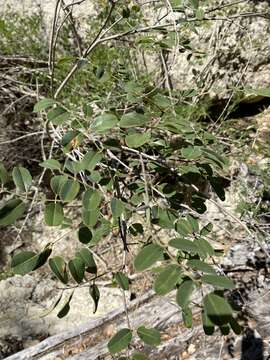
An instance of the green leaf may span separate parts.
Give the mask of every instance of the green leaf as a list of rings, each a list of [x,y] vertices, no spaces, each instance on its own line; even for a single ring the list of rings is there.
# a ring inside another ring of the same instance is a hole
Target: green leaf
[[[143,342],[147,344],[152,346],[156,346],[160,345],[161,341],[160,332],[157,330],[153,328],[147,328],[143,326],[142,326],[137,329],[137,331],[138,335]]]
[[[73,174],[77,174],[82,171],[84,170],[83,163],[81,162],[75,161],[68,159],[65,162],[65,168]]]
[[[127,348],[130,343],[132,339],[132,332],[130,329],[126,328],[124,328],[117,332],[108,343],[108,348],[111,354],[114,354],[119,352]]]
[[[1,181],[2,185],[5,185],[9,180],[9,175],[5,167],[1,161],[0,164],[0,183]]]
[[[57,106],[57,107],[49,111],[47,115],[48,120],[53,124],[57,126],[60,125],[64,124],[67,120],[69,120],[70,115],[68,111],[67,111],[63,108],[61,106]]]
[[[53,159],[49,159],[39,164],[42,167],[53,170],[61,170],[61,165],[58,160]]]
[[[111,203],[111,208],[112,214],[115,219],[119,218],[123,213],[125,209],[124,205],[122,201],[116,198],[112,198]]]
[[[23,215],[26,209],[26,206],[21,199],[12,199],[8,201],[0,208],[0,226],[2,225],[4,226],[13,224],[13,223]]]
[[[209,318],[214,324],[219,325],[227,324],[230,320],[232,316],[232,309],[228,302],[222,297],[214,293],[209,293],[211,294],[206,295],[203,301],[204,307],[204,309],[206,313]]]
[[[68,278],[67,267],[65,262],[64,259],[58,256],[55,256],[49,260],[49,265],[51,269],[54,274],[62,283],[67,284],[68,282]]]
[[[64,202],[70,202],[74,200],[78,194],[80,189],[80,185],[78,181],[67,179],[61,184],[60,192],[59,193],[60,199]]]
[[[57,313],[58,318],[62,318],[65,317],[68,313],[70,309],[70,303],[74,293],[74,291],[72,291],[72,292],[67,299],[64,304],[62,308],[58,313],[58,315]]]
[[[102,196],[99,191],[90,189],[89,189],[84,193],[82,201],[84,209],[87,210],[95,210],[99,209],[99,206],[102,199]]]
[[[126,128],[139,127],[143,126],[148,122],[148,118],[144,115],[139,113],[134,112],[130,112],[132,113],[124,114],[122,117],[119,123],[119,126],[122,128]]]
[[[216,272],[214,268],[210,265],[200,260],[194,259],[190,260],[187,263],[188,266],[195,270],[201,271],[205,273],[214,274],[216,274]]]
[[[215,254],[214,250],[210,243],[206,240],[201,238],[195,240],[195,243],[200,250],[202,252],[199,254],[204,256],[202,257],[212,256]]]
[[[33,252],[29,251],[23,251],[13,256],[11,264],[12,269],[15,274],[24,275],[34,270],[38,264],[39,259],[37,254]]]
[[[209,234],[213,229],[213,224],[209,223],[203,227],[200,232],[200,235],[205,236]]]
[[[192,294],[196,287],[194,282],[190,279],[187,279],[182,282],[177,290],[176,299],[177,304],[182,308],[186,308],[190,301]]]
[[[132,354],[132,360],[150,360],[149,357],[148,357],[144,354],[140,352],[136,352]]]
[[[83,161],[82,159],[83,167],[84,169],[89,171],[92,172],[95,168],[97,164],[102,158],[102,154],[94,151],[93,150],[89,150],[84,156]]]
[[[135,148],[141,147],[143,145],[149,141],[150,137],[151,136],[147,133],[135,133],[128,135],[125,137],[125,141],[128,147]]]
[[[78,235],[79,241],[84,244],[88,244],[92,239],[92,234],[91,230],[87,227],[86,226],[82,226],[79,228]]]
[[[98,305],[100,297],[100,293],[98,288],[97,285],[93,284],[91,286],[90,284],[89,291],[90,295],[92,298],[94,302],[94,305],[93,314],[95,314],[98,308]]]
[[[191,234],[193,231],[193,227],[191,223],[185,219],[181,219],[177,222],[176,227],[177,232],[181,235],[184,236]]]
[[[184,323],[187,328],[192,328],[193,322],[192,312],[190,308],[186,307],[186,308],[182,310],[182,314]]]
[[[91,126],[92,129],[97,132],[102,132],[102,133],[115,127],[118,123],[118,118],[113,114],[103,114],[98,116],[97,116]]]
[[[34,106],[33,112],[41,112],[42,110],[46,110],[46,109],[51,107],[55,104],[55,100],[47,98],[46,98],[44,99],[43,99],[37,102]]]
[[[188,223],[191,225],[193,232],[193,233],[197,233],[199,230],[199,225],[198,220],[194,217],[188,214],[186,220],[187,218]]]
[[[181,152],[182,156],[186,159],[191,160],[198,159],[202,154],[201,148],[198,146],[189,146],[187,147],[182,149]]]
[[[30,187],[32,183],[32,177],[30,173],[26,168],[20,167],[14,167],[12,174],[13,180],[18,190],[23,192],[27,192]]]
[[[154,288],[155,292],[159,295],[164,295],[168,293],[174,289],[177,283],[180,279],[181,277],[181,269],[176,265],[173,264],[166,267],[166,268],[162,270],[156,279],[154,284]]]
[[[71,274],[74,279],[77,283],[81,283],[84,277],[85,265],[84,261],[80,258],[79,257],[75,257],[75,258],[69,261],[68,266]]]
[[[76,257],[78,257],[82,259],[85,265],[86,269],[87,272],[95,274],[97,273],[97,266],[96,264],[93,256],[89,249],[85,248],[83,248],[78,252],[76,253]]]
[[[68,177],[65,175],[59,175],[51,178],[50,183],[51,188],[56,195],[59,195],[62,185],[68,180]]]
[[[213,275],[203,275],[201,278],[201,280],[205,283],[221,288],[227,289],[231,289],[235,288],[235,286],[232,280],[225,276]]]
[[[211,321],[207,315],[207,314],[203,309],[202,314],[202,321],[204,332],[207,335],[213,335],[213,334],[215,330],[215,326],[212,321]]]
[[[92,228],[95,226],[99,218],[100,212],[98,209],[91,210],[87,210],[83,209],[82,216],[83,222],[87,227]]]
[[[45,206],[44,216],[45,218],[45,223],[49,226],[57,226],[61,225],[64,219],[64,215],[63,208],[59,203],[50,203]]]
[[[114,274],[114,277],[120,287],[124,290],[129,290],[129,280],[127,276],[122,272],[118,272]]]
[[[180,238],[176,238],[169,241],[169,245],[177,249],[187,252],[191,252],[196,254],[199,253],[199,250],[195,242],[192,242],[192,241]]]
[[[151,245],[147,245],[141,249],[135,258],[134,263],[135,268],[137,271],[141,271],[145,270],[153,265],[158,261],[163,259],[163,249],[159,245],[153,244],[149,244]]]

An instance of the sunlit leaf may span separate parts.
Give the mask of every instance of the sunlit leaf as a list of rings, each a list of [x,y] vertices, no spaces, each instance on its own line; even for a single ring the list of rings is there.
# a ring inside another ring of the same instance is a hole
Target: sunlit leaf
[[[68,283],[68,279],[67,266],[64,260],[64,259],[59,256],[55,256],[49,260],[49,265],[51,269],[54,274],[62,283],[66,284]]]
[[[139,252],[135,258],[134,263],[134,265],[137,271],[141,271],[145,270],[153,265],[159,260],[163,259],[163,250],[159,245],[153,244],[149,244],[142,248]]]
[[[75,257],[75,258],[69,261],[68,266],[71,274],[73,278],[77,283],[81,283],[84,277],[85,265],[84,260],[78,257]]]
[[[61,225],[64,219],[64,215],[63,208],[59,203],[48,203],[45,207],[44,215],[45,219],[45,223],[49,226],[57,226]]]
[[[179,266],[173,264],[168,266],[163,270],[162,270],[156,279],[154,284],[154,288],[155,292],[159,295],[164,295],[168,293],[174,289],[177,283],[181,278],[181,270]]]
[[[132,332],[130,329],[126,328],[124,328],[117,332],[108,343],[108,348],[111,354],[114,354],[119,352],[125,349],[130,343],[132,339]]]
[[[129,280],[127,276],[122,272],[118,272],[114,274],[114,277],[120,287],[124,290],[129,290]]]
[[[0,226],[2,225],[4,226],[13,224],[13,223],[23,215],[26,209],[26,205],[25,204],[22,200],[18,199],[12,199],[3,204],[5,205],[0,208]]]
[[[12,174],[13,180],[18,190],[22,192],[27,192],[29,189],[32,183],[32,177],[30,173],[26,168],[22,167],[14,167]]]
[[[158,346],[161,342],[160,332],[157,330],[153,328],[147,328],[143,326],[142,326],[137,329],[137,331],[138,335],[144,343],[145,343],[152,346]]]

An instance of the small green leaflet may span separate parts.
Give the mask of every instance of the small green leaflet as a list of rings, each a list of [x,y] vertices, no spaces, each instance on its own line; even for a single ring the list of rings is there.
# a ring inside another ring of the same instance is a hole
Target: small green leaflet
[[[177,249],[188,252],[192,252],[196,254],[201,252],[199,250],[199,249],[196,244],[196,243],[189,240],[184,239],[180,238],[176,238],[169,241],[169,245]]]
[[[50,183],[51,189],[53,190],[54,194],[59,195],[62,186],[68,179],[69,178],[65,175],[59,175],[51,178]]]
[[[39,164],[42,167],[53,170],[61,170],[61,165],[59,161],[54,159],[49,159]]]
[[[180,219],[176,224],[176,229],[177,231],[180,235],[185,236],[191,234],[193,231],[193,226],[190,222],[185,219]]]
[[[140,147],[149,141],[150,137],[151,136],[147,133],[135,133],[128,135],[125,137],[125,141],[128,147],[132,148],[136,148]]]
[[[191,226],[193,231],[193,233],[197,233],[199,230],[199,224],[197,219],[193,216],[189,214],[188,214],[186,218],[188,222]]]
[[[176,300],[177,304],[183,309],[185,309],[189,303],[191,298],[192,294],[196,287],[194,282],[190,279],[185,279],[180,285],[178,289],[177,288]]]
[[[80,189],[80,185],[78,181],[69,179],[68,179],[62,183],[61,188],[59,193],[60,199],[64,202],[70,202],[74,200],[78,194]]]
[[[147,328],[143,326],[142,326],[137,329],[137,331],[138,335],[144,343],[145,343],[152,346],[156,346],[160,345],[161,341],[160,332],[157,330],[153,328]]]
[[[211,265],[204,262],[200,260],[194,259],[187,261],[187,266],[191,267],[192,269],[206,273],[212,274],[216,274],[216,272],[214,268]]]
[[[203,227],[200,232],[200,235],[205,236],[209,234],[213,229],[213,224],[209,223]]]
[[[198,159],[202,154],[202,152],[201,147],[197,146],[188,146],[190,147],[183,148],[181,151],[182,156],[186,159],[191,160]]]
[[[89,249],[85,248],[82,248],[81,250],[76,253],[76,257],[82,259],[85,265],[86,269],[87,272],[95,274],[97,273],[97,266],[96,264],[93,256]]]
[[[148,357],[144,354],[140,352],[136,352],[132,354],[132,360],[150,360],[149,357]]]
[[[153,244],[149,244],[151,245],[147,245],[141,249],[135,258],[134,263],[135,268],[137,271],[141,271],[145,270],[153,265],[158,261],[163,259],[163,249],[159,245]]]
[[[182,314],[184,323],[187,328],[192,328],[193,322],[192,312],[190,308],[186,307],[186,308],[182,310]]]
[[[159,295],[164,295],[168,293],[174,289],[177,283],[181,278],[181,270],[179,266],[173,264],[168,266],[160,272],[154,283],[154,288],[155,292]]]
[[[55,104],[55,100],[47,98],[45,98],[41,100],[36,103],[34,107],[33,112],[42,112],[40,111],[45,110],[51,107]]]
[[[202,282],[212,285],[219,288],[230,289],[236,288],[232,280],[225,276],[216,275],[212,275],[212,274],[210,275],[203,275],[201,278]]]
[[[211,245],[207,240],[200,238],[194,241],[198,248],[199,248],[200,252],[200,256],[206,258],[208,256],[213,256],[215,252],[214,251],[213,247]]]
[[[108,343],[108,348],[111,354],[114,354],[119,352],[125,349],[130,343],[132,339],[132,332],[130,329],[126,328],[124,328],[117,332]]]
[[[118,121],[118,118],[113,114],[103,114],[98,116],[97,116],[91,126],[91,127],[94,131],[102,133],[113,128],[117,125]]]
[[[13,223],[23,215],[26,209],[26,205],[25,204],[22,200],[18,199],[12,199],[8,201],[0,208],[0,226],[2,225],[4,226],[13,224]]]
[[[98,209],[91,210],[87,210],[83,209],[82,216],[83,222],[87,227],[92,228],[95,226],[99,218],[100,212]]]
[[[75,257],[75,258],[69,261],[68,266],[71,274],[73,278],[78,284],[81,283],[84,277],[85,265],[84,261],[80,258],[79,257]]]
[[[112,214],[115,219],[119,218],[123,213],[125,209],[124,205],[122,201],[116,198],[112,198],[111,203],[111,208]]]
[[[52,271],[55,275],[62,283],[67,284],[68,282],[68,278],[67,267],[65,262],[64,259],[58,256],[55,256],[49,260],[49,265]]]
[[[62,308],[58,313],[58,315],[57,313],[58,318],[62,318],[66,316],[68,313],[70,309],[70,303],[74,293],[74,289],[67,299],[64,304]]]
[[[228,302],[222,297],[214,293],[209,293],[211,294],[206,295],[203,301],[205,311],[210,320],[215,324],[221,326],[219,325],[227,324],[230,320],[233,314],[232,309]]]
[[[100,297],[100,293],[98,288],[96,284],[92,284],[91,286],[90,284],[89,291],[90,295],[92,298],[94,302],[94,305],[93,314],[95,314],[97,310]]]
[[[124,290],[129,290],[129,280],[127,276],[122,272],[118,272],[114,274],[114,277],[120,287]]]
[[[49,111],[47,115],[48,120],[53,124],[57,126],[60,125],[64,124],[65,122],[69,120],[70,115],[69,112],[62,107],[61,106],[57,106],[57,107]]]
[[[207,335],[211,335],[213,334],[215,330],[215,326],[211,320],[209,318],[204,310],[202,310],[202,321],[204,332]]]
[[[95,210],[99,209],[99,206],[102,199],[102,196],[99,191],[91,189],[89,189],[84,193],[82,201],[84,209],[87,210]]]
[[[12,174],[13,180],[18,190],[22,192],[27,192],[29,189],[32,183],[32,177],[30,173],[26,168],[22,167],[14,167]]]
[[[144,115],[139,113],[133,112],[123,115],[119,123],[119,126],[122,128],[127,128],[144,126],[148,121],[148,118]]]
[[[58,203],[50,203],[45,206],[44,218],[45,216],[45,223],[49,226],[57,226],[61,225],[64,219],[64,214],[62,206]]]
[[[102,158],[102,153],[99,153],[92,150],[89,150],[84,156],[83,161],[82,159],[83,167],[84,169],[89,171],[92,172],[95,168],[97,164]]]
[[[29,251],[23,251],[13,256],[11,263],[11,267],[14,273],[17,274],[24,275],[34,270],[38,264],[39,259],[37,254],[33,252]]]

